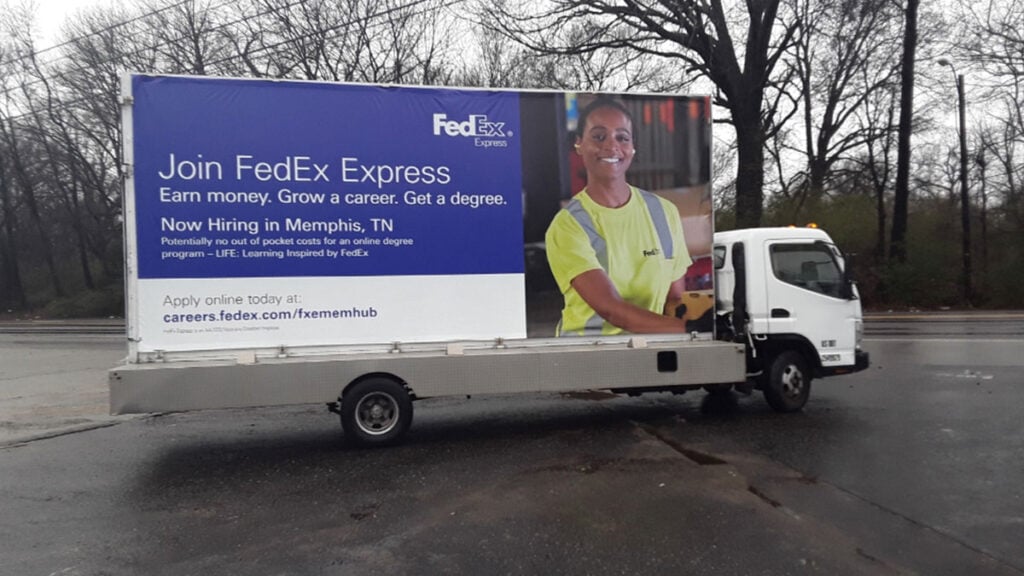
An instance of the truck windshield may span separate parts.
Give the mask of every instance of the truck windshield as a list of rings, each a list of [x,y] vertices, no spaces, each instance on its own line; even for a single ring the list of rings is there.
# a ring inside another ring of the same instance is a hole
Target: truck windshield
[[[844,271],[846,269],[846,265],[845,258],[842,251],[836,246],[832,244],[827,244],[827,245],[839,267],[840,271]]]
[[[795,243],[791,244],[778,244],[771,246],[771,262],[773,273],[779,280],[808,290],[837,298],[841,298],[842,274],[837,263],[837,258],[827,246],[821,243]]]

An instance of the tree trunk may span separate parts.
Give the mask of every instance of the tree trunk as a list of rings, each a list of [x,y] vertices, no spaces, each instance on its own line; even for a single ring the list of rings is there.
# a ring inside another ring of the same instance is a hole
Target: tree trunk
[[[2,161],[0,161],[0,217],[3,223],[3,237],[0,241],[0,258],[3,274],[3,284],[6,288],[3,298],[3,305],[13,305],[23,309],[27,307],[27,301],[20,275],[20,270],[17,258],[17,235],[15,231],[15,215],[11,200],[11,196]]]
[[[887,219],[885,197],[885,192],[889,174],[889,158],[890,142],[888,134],[881,142],[883,146],[881,159],[877,157],[874,138],[867,141],[868,169],[875,198],[877,227],[874,253],[876,262],[881,263],[886,260],[886,225]],[[893,108],[889,106],[885,131],[892,124]],[[880,165],[885,168],[880,171]]]
[[[737,138],[737,156],[738,160],[736,190],[736,222],[738,228],[760,227],[763,211],[764,154],[762,137],[759,124],[755,122],[736,122]]]
[[[70,192],[70,198],[72,206],[70,210],[73,214],[74,222],[73,226],[77,240],[76,247],[86,289],[93,290],[96,288],[90,266],[87,247],[88,239],[84,229],[83,216],[77,199],[78,179],[74,175],[71,180],[73,181]],[[76,173],[72,170],[72,174]]]
[[[906,241],[908,217],[910,151],[913,111],[914,68],[917,39],[917,13],[920,0],[908,0],[905,17],[906,21],[903,48],[903,59],[901,77],[901,99],[897,151],[898,149],[896,183],[894,196],[890,254],[891,259],[901,263],[906,262]]]
[[[980,214],[981,234],[980,240],[981,244],[981,272],[982,282],[981,291],[983,296],[987,292],[988,284],[988,258],[987,239],[988,235],[987,224],[987,212],[986,169],[986,164],[983,156],[979,153],[976,161],[980,170],[980,200],[981,210]]]
[[[828,172],[828,160],[820,155],[815,155],[811,157],[808,168],[808,192],[807,196],[813,199],[821,198],[824,194],[825,188],[825,179]]]
[[[59,277],[55,260],[53,254],[53,246],[50,235],[43,220],[35,190],[31,177],[12,138],[11,142],[11,152],[12,166],[15,171],[15,176],[20,184],[23,197],[33,224],[37,231],[40,241],[40,250],[49,273],[55,295],[62,298],[65,293]]]
[[[49,158],[49,165],[54,184],[60,193],[62,201],[68,213],[77,242],[76,247],[85,285],[90,291],[96,288],[89,265],[87,239],[84,228],[85,224],[85,214],[79,202],[78,191],[81,180],[75,166],[76,160],[72,154],[68,155],[67,159],[70,175],[69,182],[65,182],[58,167],[57,160],[60,156],[54,148],[45,127],[37,118],[40,139]],[[59,119],[55,119],[61,137],[64,142],[69,143],[70,139]],[[52,100],[48,100],[47,107],[51,118],[55,117]],[[70,144],[66,144],[66,150],[71,150]]]

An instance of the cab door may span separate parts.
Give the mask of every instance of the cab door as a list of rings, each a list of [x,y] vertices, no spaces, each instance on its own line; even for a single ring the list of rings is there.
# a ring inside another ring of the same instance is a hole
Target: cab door
[[[823,240],[803,239],[766,241],[766,283],[769,335],[800,335],[813,345],[825,367],[853,364],[860,307],[843,273],[843,261],[838,249]]]

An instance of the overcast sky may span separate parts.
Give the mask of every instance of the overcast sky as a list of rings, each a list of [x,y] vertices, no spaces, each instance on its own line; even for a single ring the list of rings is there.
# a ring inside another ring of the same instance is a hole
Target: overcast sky
[[[37,25],[40,31],[39,42],[39,48],[46,48],[56,43],[60,27],[68,16],[83,8],[91,6],[112,4],[114,0],[34,0],[37,10]],[[12,5],[18,0],[13,0]]]

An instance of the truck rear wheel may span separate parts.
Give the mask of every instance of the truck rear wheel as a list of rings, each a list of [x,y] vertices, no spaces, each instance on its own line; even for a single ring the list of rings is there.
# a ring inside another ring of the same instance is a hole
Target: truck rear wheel
[[[781,353],[774,359],[762,384],[764,396],[769,405],[776,411],[786,413],[799,411],[803,408],[809,398],[812,376],[802,355],[797,352],[790,350]]]
[[[340,419],[346,438],[358,445],[386,445],[395,443],[404,435],[411,423],[413,414],[412,401],[405,387],[393,380],[382,377],[373,377],[357,383],[344,393],[341,400]]]

